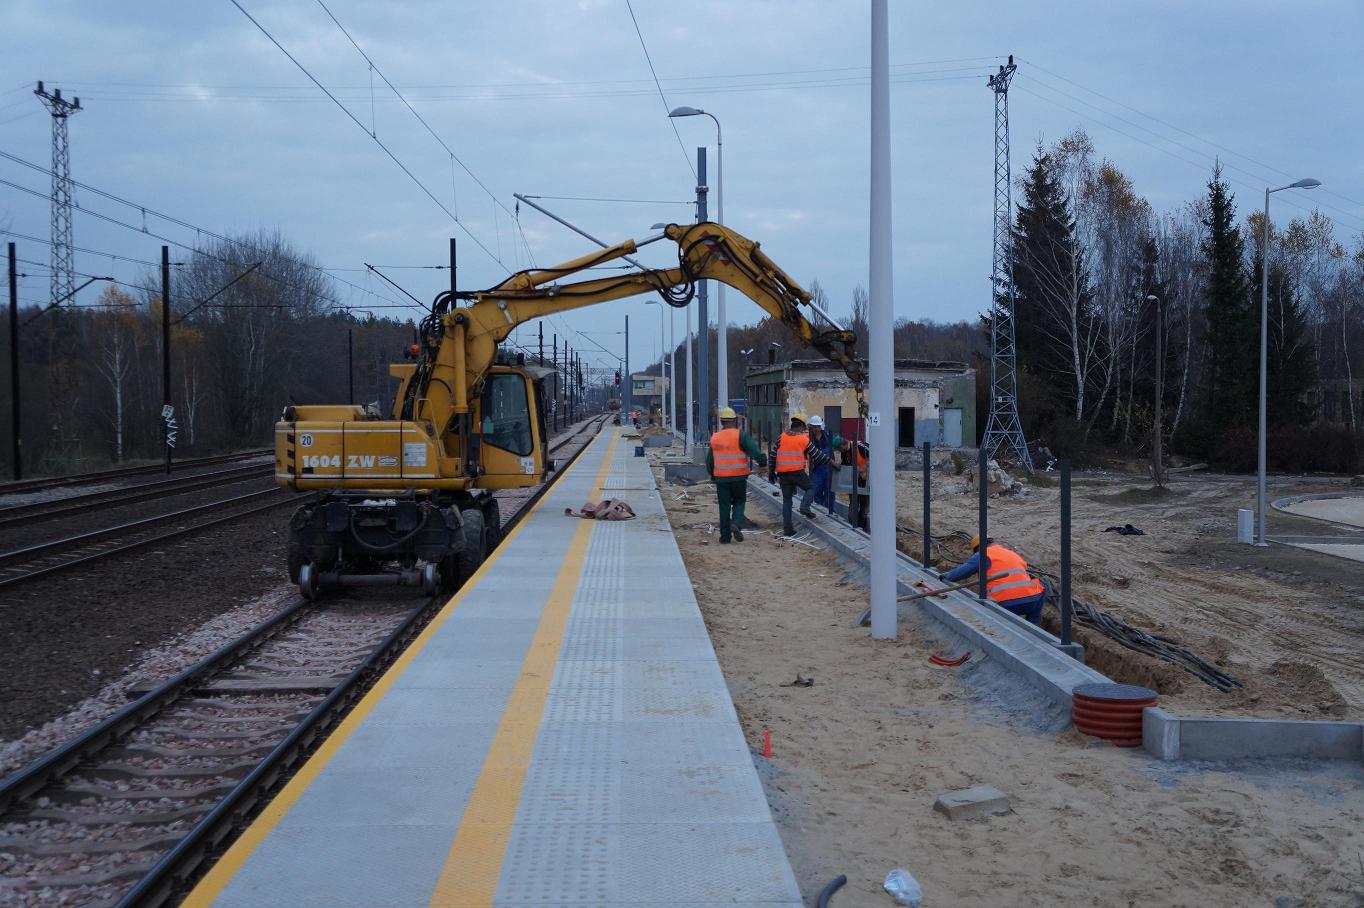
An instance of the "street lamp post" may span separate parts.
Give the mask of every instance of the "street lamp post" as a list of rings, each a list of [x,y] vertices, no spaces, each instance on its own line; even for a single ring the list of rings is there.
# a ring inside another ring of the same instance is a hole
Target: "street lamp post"
[[[718,406],[722,408],[729,405],[727,342],[726,291],[725,282],[718,282],[717,321],[717,388]],[[717,223],[724,225],[723,194],[723,152],[722,133],[719,120],[712,114],[703,110],[687,106],[681,106],[671,110],[668,117],[708,116],[714,121],[717,131]],[[701,330],[706,330],[708,326],[701,326]]]
[[[1271,193],[1289,189],[1310,189],[1321,185],[1317,179],[1307,178],[1274,189],[1266,188],[1263,215],[1261,258],[1262,279],[1260,341],[1260,369],[1258,429],[1257,516],[1257,530],[1255,546],[1264,547],[1268,545],[1266,538],[1266,514],[1265,510],[1266,482],[1267,388],[1268,302],[1269,236],[1269,198]]]

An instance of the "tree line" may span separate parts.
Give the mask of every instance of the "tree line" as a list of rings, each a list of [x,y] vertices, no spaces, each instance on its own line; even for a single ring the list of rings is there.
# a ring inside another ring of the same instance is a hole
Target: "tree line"
[[[396,384],[388,375],[388,364],[402,359],[403,347],[414,339],[411,321],[343,307],[332,281],[313,259],[277,233],[263,232],[214,242],[189,256],[171,275],[171,397],[178,426],[177,453],[184,456],[269,446],[273,424],[287,403],[345,403],[354,380],[355,403],[389,405]],[[159,457],[163,449],[161,341],[163,306],[159,273],[150,272],[134,283],[107,286],[95,306],[28,307],[20,312],[21,411],[24,473],[55,474],[83,471],[131,460]],[[0,405],[8,429],[11,403],[8,393]],[[12,468],[9,445],[2,452],[5,473]]]
[[[1252,469],[1258,417],[1260,313],[1264,212],[1254,211],[1239,221],[1235,199],[1218,165],[1207,180],[1206,193],[1173,211],[1158,214],[1114,162],[1099,158],[1087,134],[1079,130],[1046,147],[1039,145],[1020,183],[1012,247],[1021,414],[1027,435],[1059,453],[1082,457],[1096,445],[1141,450],[1161,431],[1177,451],[1235,469]],[[1267,415],[1279,468],[1349,471],[1360,467],[1361,387],[1356,375],[1364,301],[1364,234],[1349,249],[1336,239],[1335,224],[1318,210],[1269,228]],[[1162,427],[1153,424],[1157,368],[1164,379]],[[982,319],[985,330],[1006,300],[1002,292]]]

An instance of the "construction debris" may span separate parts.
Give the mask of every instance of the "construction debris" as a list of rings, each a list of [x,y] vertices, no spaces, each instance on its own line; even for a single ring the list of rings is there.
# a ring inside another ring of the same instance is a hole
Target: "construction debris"
[[[993,495],[1001,495],[1005,494],[1018,495],[1026,494],[1026,486],[1011,477],[994,459],[987,461],[986,470],[986,475],[989,491]],[[973,491],[977,489],[977,475],[979,471],[979,465],[975,464],[965,468],[965,476],[967,480],[967,489]]]

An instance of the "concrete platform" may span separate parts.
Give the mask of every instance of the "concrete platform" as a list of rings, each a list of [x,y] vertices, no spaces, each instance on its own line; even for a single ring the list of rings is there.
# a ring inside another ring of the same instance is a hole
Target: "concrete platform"
[[[801,899],[646,460],[632,456],[634,445],[609,428],[591,446],[197,886],[184,904],[228,906],[450,906],[801,905]],[[625,522],[583,521],[562,513],[604,495],[627,499],[639,517]]]

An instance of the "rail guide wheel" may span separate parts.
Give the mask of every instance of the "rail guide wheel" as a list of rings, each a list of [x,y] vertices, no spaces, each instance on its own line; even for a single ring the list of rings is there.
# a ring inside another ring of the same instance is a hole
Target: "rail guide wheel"
[[[421,588],[424,594],[430,596],[434,596],[439,592],[441,584],[441,577],[436,565],[433,563],[426,563],[421,570]]]
[[[316,601],[319,595],[320,587],[318,578],[319,572],[317,566],[312,562],[308,562],[299,567],[298,586],[303,597],[309,601]]]

